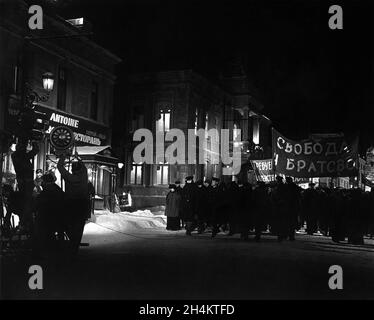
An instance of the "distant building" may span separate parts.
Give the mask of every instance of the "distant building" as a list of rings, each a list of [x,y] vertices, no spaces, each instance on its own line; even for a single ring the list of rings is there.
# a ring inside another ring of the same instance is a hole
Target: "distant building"
[[[159,131],[167,132],[172,128],[182,129],[187,137],[187,129],[230,129],[231,135],[234,129],[241,129],[242,133],[240,143],[242,150],[242,170],[239,176],[247,180],[248,166],[250,156],[263,158],[271,156],[270,147],[270,120],[261,114],[262,106],[254,97],[250,96],[243,77],[239,78],[221,77],[220,82],[217,84],[190,70],[179,70],[163,72],[136,74],[128,76],[124,91],[124,100],[122,109],[116,112],[118,121],[117,126],[123,125],[123,133],[119,135],[116,145],[122,152],[122,159],[125,164],[122,174],[122,186],[125,191],[131,190],[136,207],[159,204],[163,204],[167,184],[180,180],[183,184],[186,176],[193,175],[195,180],[216,177],[220,177],[226,181],[234,179],[230,176],[222,176],[222,161],[215,165],[210,162],[212,154],[210,137],[206,137],[207,141],[207,157],[205,163],[199,164],[169,165],[166,159],[154,159],[154,164],[139,164],[133,162],[133,148],[140,142],[133,142],[133,134],[137,129],[146,128],[155,133]],[[240,90],[235,91],[238,85],[242,86]],[[258,152],[260,145],[262,149],[261,154]],[[169,145],[165,142],[165,148]],[[257,146],[255,154],[255,143]]]
[[[366,191],[367,190],[372,189],[374,188],[374,147],[370,147],[367,151],[366,156],[366,161],[364,165],[363,164],[363,168],[361,176],[362,182],[365,186]]]
[[[56,14],[52,7],[43,7],[44,19],[44,25],[43,30],[30,30],[27,23],[30,16],[28,13],[29,3],[21,0],[1,2],[0,37],[0,45],[2,52],[0,58],[0,74],[1,80],[0,103],[0,128],[12,132],[11,119],[15,116],[22,106],[26,83],[40,94],[44,94],[41,80],[43,72],[51,72],[54,76],[54,88],[47,102],[38,102],[36,110],[45,113],[45,117],[50,123],[50,128],[63,124],[71,127],[75,134],[76,145],[85,147],[81,156],[88,166],[89,177],[94,183],[98,196],[107,199],[114,190],[116,169],[118,160],[111,156],[111,144],[113,100],[113,89],[116,78],[114,72],[114,68],[121,60],[80,33],[88,31],[81,24],[85,24],[83,19],[79,19],[80,25],[72,21],[68,22]],[[55,166],[48,139],[40,143],[40,152],[35,160],[35,169],[39,168],[47,170]],[[9,176],[14,173],[9,150],[3,162],[3,168],[5,176]],[[59,175],[56,171],[59,182]]]

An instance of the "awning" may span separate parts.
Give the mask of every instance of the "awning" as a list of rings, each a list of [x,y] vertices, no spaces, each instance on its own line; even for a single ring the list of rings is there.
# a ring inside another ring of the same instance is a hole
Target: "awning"
[[[109,146],[77,146],[76,149],[79,156],[82,160],[83,162],[88,163],[96,163],[102,165],[117,166],[118,162],[119,164],[119,159],[115,157],[113,157],[111,147]]]
[[[76,149],[79,155],[92,155],[97,154],[105,150],[110,148],[110,146],[77,146]]]

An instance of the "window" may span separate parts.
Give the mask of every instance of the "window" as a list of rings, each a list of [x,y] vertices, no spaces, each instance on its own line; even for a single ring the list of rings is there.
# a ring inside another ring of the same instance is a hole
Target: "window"
[[[66,71],[65,69],[60,67],[58,73],[58,79],[57,104],[57,108],[61,110],[65,110],[66,108],[66,92],[67,88],[66,77]]]
[[[166,163],[161,163],[157,165],[156,184],[159,185],[165,185],[169,184],[169,165]]]
[[[137,129],[144,128],[144,109],[142,106],[138,106],[133,109],[133,113],[131,125],[131,131],[133,132],[137,130]]]
[[[141,164],[133,163],[131,168],[130,179],[130,184],[135,184],[140,185],[142,184],[143,172],[143,165]]]
[[[239,141],[239,130],[240,130],[238,125],[235,123],[234,122],[233,129],[233,141]]]
[[[195,135],[197,134],[198,126],[198,121],[199,113],[197,107],[195,110],[195,119],[194,123]]]
[[[91,91],[91,99],[90,114],[90,118],[94,120],[97,120],[98,114],[98,85],[96,82],[92,82]]]
[[[170,129],[170,116],[171,110],[169,109],[161,109],[159,115],[159,117],[156,122],[156,129],[158,132],[169,131]]]
[[[254,144],[258,145],[260,141],[259,142],[259,138],[260,132],[259,133],[260,127],[259,121],[256,117],[254,120],[253,118],[253,138],[252,140]]]

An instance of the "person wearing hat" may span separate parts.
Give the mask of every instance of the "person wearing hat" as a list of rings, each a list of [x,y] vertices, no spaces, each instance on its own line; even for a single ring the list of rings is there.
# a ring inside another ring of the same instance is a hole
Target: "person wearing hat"
[[[181,206],[182,198],[180,193],[176,191],[176,185],[174,184],[170,184],[169,186],[169,190],[170,190],[166,197],[166,201],[165,214],[167,218],[167,224],[166,229],[169,230],[173,231],[180,230],[180,220]]]
[[[182,190],[181,184],[180,180],[176,180],[178,181],[175,181],[176,191],[179,192]]]
[[[193,180],[193,176],[188,176],[184,179],[186,183],[182,190],[182,197],[183,217],[186,224],[186,235],[191,236],[192,231],[195,227],[197,214],[197,187]]]
[[[224,187],[222,184],[219,184],[220,180],[219,178],[213,177],[212,180],[212,185],[210,194],[211,201],[210,199],[211,207],[211,217],[212,235],[211,235],[213,239],[219,231],[221,226],[225,223],[224,218],[226,201],[226,197]]]
[[[184,188],[182,188],[180,180],[176,180],[174,184],[175,184],[176,187],[175,192],[179,193],[182,197],[182,189]],[[180,225],[182,229],[183,227],[184,229],[185,225],[183,214],[183,209],[182,207],[180,214]]]
[[[198,232],[199,234],[203,233],[206,227],[206,225],[208,221],[208,208],[209,210],[207,198],[208,200],[208,190],[203,181],[204,180],[199,180],[196,182],[197,188],[197,224]]]

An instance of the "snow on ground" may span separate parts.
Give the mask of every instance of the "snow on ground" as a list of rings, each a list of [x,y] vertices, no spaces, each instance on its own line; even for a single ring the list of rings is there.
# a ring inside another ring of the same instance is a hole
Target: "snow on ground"
[[[115,232],[122,232],[139,231],[153,229],[160,230],[165,230],[166,224],[166,216],[159,209],[153,212],[149,209],[143,210],[139,210],[132,212],[128,212],[112,213],[108,211],[95,211],[95,220],[85,225],[85,234],[105,234]]]

